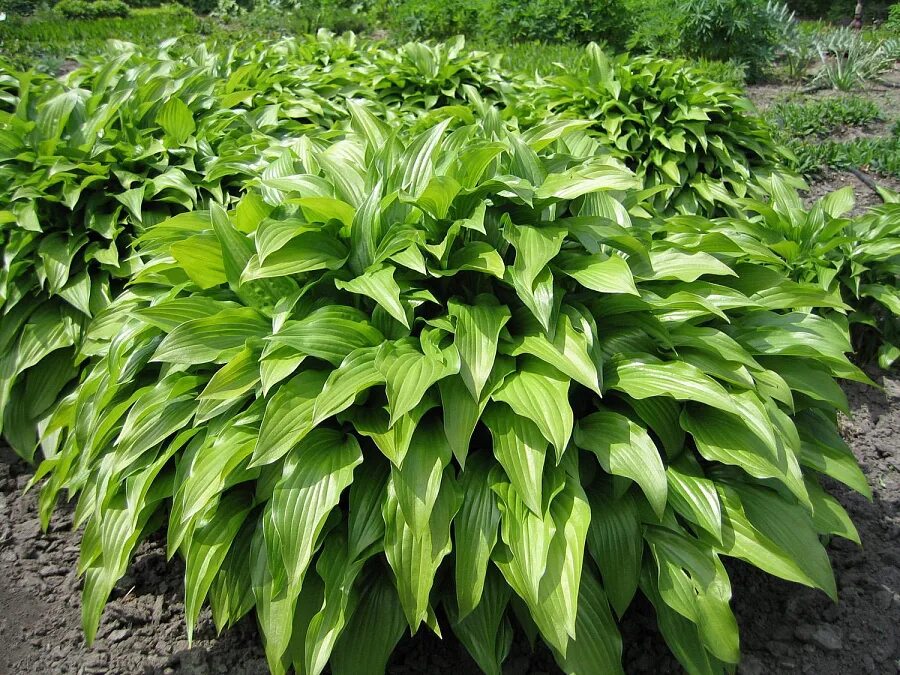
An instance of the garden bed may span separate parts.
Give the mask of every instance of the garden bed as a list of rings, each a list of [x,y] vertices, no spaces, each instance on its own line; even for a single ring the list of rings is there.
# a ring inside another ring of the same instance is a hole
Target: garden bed
[[[159,536],[142,545],[126,577],[117,585],[92,649],[85,648],[80,628],[80,584],[75,575],[79,534],[70,531],[68,513],[55,518],[47,535],[40,534],[33,493],[21,495],[30,474],[6,449],[0,459],[0,608],[0,673],[127,673],[264,674],[268,672],[252,616],[217,639],[208,612],[204,612],[192,649],[187,645],[183,613],[183,564],[166,564],[164,540]],[[749,674],[796,672],[823,674],[891,673],[898,669],[900,610],[900,375],[873,375],[883,391],[852,383],[845,387],[854,415],[842,428],[874,491],[873,503],[841,486],[830,486],[858,527],[864,549],[836,537],[829,546],[841,600],[836,606],[823,593],[771,577],[739,563],[731,565],[734,583],[734,606],[741,630],[743,665],[740,670]],[[416,638],[400,643],[388,673],[478,673],[476,665],[452,635],[442,643],[425,628]],[[622,662],[629,673],[678,672],[678,666],[658,635],[647,604],[636,601],[622,625],[626,651]],[[518,636],[503,672],[520,675],[559,672],[545,649],[532,654],[525,641]]]

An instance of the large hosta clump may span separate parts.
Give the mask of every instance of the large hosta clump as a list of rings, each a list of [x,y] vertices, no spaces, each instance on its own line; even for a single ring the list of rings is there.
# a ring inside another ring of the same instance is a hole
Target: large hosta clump
[[[655,206],[660,212],[718,215],[734,207],[736,198],[760,194],[756,178],[770,174],[789,156],[774,142],[771,132],[740,89],[704,78],[686,62],[645,56],[633,57],[627,54],[608,56],[594,43],[587,48],[583,66],[578,71],[535,80],[528,85],[529,90],[509,102],[522,122],[546,116],[547,112],[593,121],[593,130],[611,152],[636,172],[646,187],[656,189]]]
[[[621,641],[616,622],[639,592],[651,600],[667,643],[690,672],[720,673],[740,658],[723,555],[742,559],[773,574],[835,594],[835,582],[819,534],[858,538],[845,512],[818,484],[823,473],[869,495],[865,480],[835,428],[835,412],[847,404],[833,377],[865,378],[845,357],[849,340],[838,324],[798,308],[845,309],[839,298],[773,270],[779,258],[747,227],[695,217],[653,218],[633,172],[614,159],[572,157],[579,125],[542,125],[521,136],[488,121],[449,132],[447,122],[410,138],[356,107],[351,131],[283,166],[290,180],[178,217],[148,227],[138,244],[143,263],[130,288],[93,322],[86,343],[98,357],[79,387],[60,404],[44,433],[41,506],[45,523],[62,489],[78,494],[75,523],[83,526],[84,628],[92,640],[106,600],[139,541],[162,526],[170,554],[184,556],[187,623],[191,628],[207,600],[220,630],[255,610],[272,672],[380,673],[405,630],[454,631],[486,673],[499,673],[515,625],[541,636],[567,673],[621,672]],[[321,153],[341,162],[342,172],[325,171]]]

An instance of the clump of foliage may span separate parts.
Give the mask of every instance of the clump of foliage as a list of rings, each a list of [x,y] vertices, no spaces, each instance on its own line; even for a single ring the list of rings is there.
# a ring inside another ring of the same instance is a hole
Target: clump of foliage
[[[884,30],[891,34],[900,36],[900,3],[895,3],[890,6],[887,18],[883,25]]]
[[[683,53],[722,61],[735,60],[745,64],[751,77],[759,77],[771,64],[793,18],[780,4],[767,0],[680,0],[678,13],[679,46]]]
[[[769,232],[768,243],[783,260],[791,278],[833,291],[856,310],[848,317],[855,330],[854,350],[861,359],[867,360],[877,351],[880,367],[887,368],[900,356],[900,294],[896,288],[900,271],[900,205],[896,195],[883,190],[886,203],[855,219],[845,218],[854,206],[853,188],[845,187],[819,200],[810,209],[804,209],[794,193],[773,177],[769,187],[773,198],[769,203],[747,202],[747,208],[760,214],[760,222]]]
[[[577,71],[537,80],[530,92],[514,105],[520,118],[530,115],[544,116],[548,109],[557,114],[592,121],[592,130],[603,139],[610,153],[623,159],[656,194],[655,205],[659,209],[690,213],[711,213],[732,203],[732,198],[746,196],[752,174],[769,170],[781,161],[780,152],[766,126],[758,117],[739,89],[703,78],[684,62],[624,55],[610,58],[595,45],[590,45],[585,67]]]
[[[845,141],[826,140],[822,141],[808,142],[796,139],[789,139],[785,142],[796,158],[796,169],[806,175],[814,174],[825,167],[839,169],[862,169],[886,176],[900,177],[900,139],[895,135],[890,137],[866,137]]]
[[[109,37],[144,45],[158,45],[160,35],[177,36],[180,44],[194,42],[201,23],[190,10],[177,2],[146,9],[134,9],[127,18],[111,18],[88,20],[68,20],[53,12],[47,12],[26,20],[10,17],[0,24],[0,49],[3,57],[16,69],[23,70],[34,68],[55,74],[62,60],[77,57],[85,58],[100,54],[107,54]]]
[[[615,623],[639,590],[655,605],[664,635],[680,659],[715,671],[738,661],[737,628],[729,606],[730,586],[720,556],[737,556],[781,576],[836,593],[819,532],[857,537],[844,512],[815,482],[821,470],[868,494],[864,479],[835,431],[833,407],[846,407],[830,376],[866,379],[843,356],[850,346],[839,324],[795,309],[801,306],[845,307],[820,288],[790,281],[763,264],[761,240],[730,237],[712,221],[669,222],[640,216],[639,182],[621,163],[604,157],[570,155],[560,143],[578,127],[540,126],[529,135],[489,132],[489,126],[437,127],[406,138],[357,107],[351,132],[303,156],[291,153],[278,159],[279,169],[304,180],[267,182],[226,209],[217,204],[149,227],[141,237],[143,268],[92,330],[99,359],[50,420],[41,503],[45,520],[61,488],[80,494],[75,521],[83,526],[84,626],[90,641],[107,597],[137,543],[166,517],[169,551],[186,559],[186,609],[191,627],[207,597],[220,627],[255,609],[272,671],[320,672],[329,660],[334,673],[379,672],[404,629],[450,627],[486,672],[497,672],[509,648],[511,620],[535,627],[566,670],[620,670],[621,641]]]
[[[322,32],[316,38],[186,49],[168,43],[151,56],[119,43],[119,57],[98,56],[64,80],[5,71],[0,79],[2,138],[0,393],[5,404],[2,432],[26,458],[39,452],[40,518],[46,527],[61,494],[77,500],[73,525],[82,528],[83,628],[92,642],[107,599],[141,540],[161,529],[170,553],[185,559],[185,609],[189,640],[204,602],[220,631],[254,612],[272,672],[380,674],[405,630],[453,631],[486,674],[500,673],[516,626],[547,643],[565,672],[622,672],[618,621],[639,593],[648,599],[675,657],[691,672],[729,673],[740,658],[725,557],[736,557],[777,576],[837,594],[822,536],[859,538],[847,514],[819,483],[825,475],[871,497],[863,475],[837,431],[835,414],[848,404],[833,378],[869,381],[849,360],[848,296],[793,262],[788,227],[815,228],[827,212],[831,230],[850,229],[843,193],[810,215],[778,206],[800,204],[789,178],[773,177],[779,156],[766,127],[733,88],[704,81],[683,64],[654,59],[609,59],[594,45],[585,55],[586,75],[510,79],[488,55],[465,52],[462,42],[384,49]],[[834,276],[866,298],[889,277],[893,250],[872,246],[859,255],[868,270],[837,268]],[[893,234],[894,213],[859,227],[858,242]]]
[[[628,34],[629,18],[623,0],[491,0],[487,12],[488,32],[498,39],[504,41],[577,42],[583,44],[593,40],[602,39],[612,45],[623,45]]]
[[[388,18],[389,26],[405,40],[436,39],[446,39],[461,35],[473,36],[481,32],[488,1],[476,2],[469,0],[406,0],[391,8]]]
[[[53,9],[67,19],[73,19],[90,20],[102,18],[124,18],[130,15],[130,10],[127,4],[121,0],[60,0]]]
[[[768,70],[795,24],[792,14],[783,4],[766,0],[685,0],[674,3],[661,0],[628,0],[628,6],[634,20],[634,30],[628,38],[628,46],[633,49],[671,56],[688,56],[723,62],[734,62],[742,64],[751,79],[759,79]]]
[[[767,112],[767,116],[773,124],[777,126],[781,132],[790,136],[802,138],[812,136],[823,138],[850,128],[863,128],[873,122],[884,119],[876,103],[865,97],[852,95],[820,99],[804,103],[785,101],[776,102]]]
[[[877,78],[892,67],[900,55],[900,39],[889,39],[868,40],[857,31],[845,27],[828,31],[819,36],[818,42],[821,64],[812,79],[812,84],[844,91],[849,91]]]

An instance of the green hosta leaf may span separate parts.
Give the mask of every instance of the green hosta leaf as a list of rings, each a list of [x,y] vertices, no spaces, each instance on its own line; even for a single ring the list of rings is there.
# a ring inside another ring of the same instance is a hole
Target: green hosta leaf
[[[547,265],[559,252],[566,233],[564,229],[556,227],[545,227],[517,226],[507,220],[502,235],[515,247],[516,255],[514,265],[507,270],[510,279],[520,298],[529,308],[544,328],[548,331],[553,299],[553,290],[552,277]]]
[[[329,539],[317,561],[316,568],[325,585],[323,606],[310,620],[305,636],[304,647],[303,670],[311,675],[319,675],[326,666],[336,642],[354,608],[356,597],[352,592],[353,585],[362,568],[362,561],[353,560],[348,554],[347,542],[343,536],[332,535]],[[298,660],[295,655],[295,670],[300,671]]]
[[[623,166],[610,164],[592,167],[586,170],[581,169],[571,172],[548,175],[535,194],[537,199],[548,199],[552,198],[571,200],[588,193],[600,190],[625,190],[637,187],[637,182],[634,175]]]
[[[496,543],[500,516],[496,503],[496,496],[491,489],[490,464],[485,454],[478,453],[461,476],[462,504],[454,522],[454,538],[456,543],[455,564],[457,622],[464,620],[480,603],[488,569],[490,556]]]
[[[170,137],[178,144],[182,144],[196,131],[196,124],[190,110],[179,97],[171,97],[162,107],[157,117],[157,122]]]
[[[390,266],[384,266],[375,270],[370,269],[348,283],[337,279],[334,283],[338,288],[352,293],[364,295],[373,299],[394,318],[407,328],[409,327],[406,311],[400,299],[400,287],[394,279],[394,268]]]
[[[575,444],[594,453],[605,471],[612,474],[632,479],[641,487],[656,514],[661,518],[666,504],[667,491],[666,472],[656,447],[646,430],[623,415],[608,411],[594,413],[580,420],[575,431]]]
[[[686,534],[659,527],[649,526],[644,534],[656,561],[659,581],[658,588],[661,599],[673,609],[686,618],[697,624],[701,641],[715,657],[725,662],[734,663],[739,660],[738,629],[736,620],[730,609],[731,587],[724,567],[714,552]]]
[[[713,547],[725,554],[742,559],[776,576],[823,590],[833,599],[836,595],[836,587],[826,552],[820,543],[810,517],[802,507],[790,504],[771,490],[744,485],[741,490],[719,487],[720,499],[724,512],[722,545],[710,542]]]
[[[610,603],[620,617],[625,613],[637,589],[640,576],[643,547],[642,528],[638,508],[629,491],[617,498],[606,495],[599,491],[593,491],[590,496],[591,520],[587,541],[588,550],[600,569]]]
[[[467,387],[476,401],[481,400],[481,393],[492,371],[496,354],[499,333],[511,316],[507,307],[500,305],[490,296],[478,296],[475,305],[467,305],[452,301],[448,304],[449,314],[455,318],[455,344],[460,356],[460,374]]]
[[[256,386],[260,379],[258,352],[246,346],[230,361],[216,372],[200,394],[198,398],[219,401],[237,398]]]
[[[811,478],[807,477],[806,484],[813,508],[812,517],[816,530],[821,533],[836,534],[856,543],[861,546],[861,542],[857,530],[846,511],[840,503]]]
[[[333,236],[325,233],[313,231],[301,233],[276,251],[269,254],[263,260],[258,257],[251,257],[241,273],[240,280],[241,285],[252,280],[303,274],[324,269],[339,269],[346,260],[348,253],[346,245]]]
[[[628,263],[621,257],[617,255],[604,256],[599,253],[588,255],[579,255],[565,252],[554,259],[554,264],[565,274],[573,278],[583,287],[602,293],[618,293],[634,295],[639,295]]]
[[[391,419],[391,427],[401,417],[417,406],[429,388],[439,380],[459,371],[459,357],[454,349],[445,350],[440,355],[424,354],[415,347],[415,340],[410,338],[392,343],[385,343],[378,353],[374,366],[381,374],[386,384],[389,408]]]
[[[618,628],[610,610],[606,595],[603,588],[592,570],[588,566],[582,572],[578,598],[575,639],[569,642],[566,654],[560,665],[565,673],[575,675],[594,672],[601,672],[613,675],[624,673],[621,663],[622,653],[622,642]]]
[[[391,653],[403,634],[406,623],[396,588],[386,574],[376,567],[373,573],[366,575],[361,586],[363,590],[359,601],[348,623],[338,640],[333,651],[330,663],[334,675],[383,675]]]
[[[377,447],[395,466],[400,467],[409,449],[412,438],[422,416],[437,405],[436,397],[426,394],[422,401],[408,413],[401,416],[393,426],[390,425],[390,416],[386,411],[379,408],[358,408],[353,411],[352,422],[358,433],[367,436],[372,439]]]
[[[834,421],[827,418],[823,412],[810,410],[799,413],[794,419],[801,440],[799,459],[802,464],[842,482],[870,500],[872,499],[872,491],[851,450],[838,432]]]
[[[378,347],[354,349],[328,377],[315,403],[313,414],[313,425],[317,425],[322,421],[348,408],[353,402],[357,395],[373,386],[383,383],[384,379],[376,366]]]
[[[605,384],[608,388],[620,390],[637,400],[655,396],[666,396],[681,400],[696,401],[718,409],[737,413],[734,403],[724,388],[697,368],[683,362],[662,362],[650,357],[639,357],[635,358],[621,358],[610,362],[605,372]]]
[[[699,466],[684,459],[670,465],[665,469],[669,488],[669,502],[678,514],[707,531],[720,541],[722,532],[722,513],[715,482],[704,477]]]
[[[441,403],[444,413],[444,431],[453,453],[462,468],[465,468],[466,461],[473,432],[486,404],[486,399],[479,402],[473,400],[470,392],[460,376],[452,375],[440,380],[438,384],[441,398]]]
[[[447,473],[441,484],[438,495],[428,521],[423,529],[415,530],[405,519],[394,490],[389,486],[383,509],[385,524],[385,554],[395,576],[401,605],[411,630],[415,632],[429,614],[429,597],[438,567],[443,559],[451,551],[450,524],[460,505],[461,497],[455,479]]]
[[[304,318],[297,321],[289,321],[279,330],[266,338],[274,343],[289,346],[301,353],[328,361],[334,365],[339,365],[353,350],[380,345],[384,339],[380,332],[368,323],[364,314],[352,308],[332,305],[317,309]]]
[[[420,424],[413,435],[409,451],[401,467],[392,467],[391,487],[396,498],[404,520],[414,532],[421,532],[426,529],[440,492],[445,467],[450,463],[451,453],[441,426],[433,416]]]
[[[531,607],[537,606],[540,600],[539,590],[541,579],[547,567],[550,546],[557,527],[550,515],[536,515],[528,509],[515,489],[510,483],[496,481],[492,487],[498,497],[498,505],[501,515],[501,542],[497,543],[492,558],[516,593]]]
[[[504,614],[511,594],[510,588],[496,571],[492,570],[483,581],[484,592],[480,602],[474,610],[464,615],[452,613],[452,605],[447,607],[451,614],[453,631],[486,675],[501,675],[501,666],[509,652],[513,637],[512,626]]]
[[[730,276],[738,276],[732,269],[708,253],[701,252],[687,253],[673,249],[650,251],[649,266],[645,264],[638,264],[634,271],[637,277],[652,280],[675,279],[686,282],[692,282],[705,275]]]
[[[537,325],[531,326],[526,335],[515,337],[511,347],[507,353],[514,356],[529,354],[542,360],[586,387],[600,394],[599,372],[591,351],[589,337],[575,329],[572,319],[565,313],[560,313],[553,339],[549,339]]]
[[[542,517],[545,507],[542,497],[542,486],[545,460],[548,442],[542,434],[540,429],[530,420],[515,413],[506,405],[493,405],[484,414],[483,421],[492,434],[494,456],[503,468],[513,487],[526,506],[538,517]]]
[[[531,613],[543,636],[555,650],[565,658],[569,641],[576,637],[577,606],[586,538],[591,517],[591,511],[579,480],[569,476],[563,489],[550,504],[549,515],[555,526],[555,533],[548,552],[547,567],[539,586],[539,604],[530,607]]]
[[[224,309],[211,317],[192,320],[181,324],[170,332],[162,341],[153,356],[153,360],[157,361],[180,364],[199,364],[217,360],[227,352],[239,349],[250,339],[266,337],[270,331],[270,326],[256,311],[249,308]]]
[[[506,378],[503,385],[492,396],[493,400],[508,404],[516,414],[533,421],[547,440],[553,444],[556,450],[557,459],[562,457],[571,435],[573,424],[573,414],[568,399],[569,380],[557,370],[541,361],[533,358],[525,358],[519,360],[520,366],[518,370]]]
[[[306,370],[284,384],[272,397],[267,404],[252,457],[250,466],[257,466],[269,464],[281,458],[313,429],[314,412],[317,398],[322,391],[327,378],[325,371]]]
[[[217,237],[209,234],[199,234],[172,244],[170,251],[172,255],[191,280],[202,289],[207,289],[227,283],[221,245]]]
[[[739,467],[751,475],[760,478],[777,478],[804,502],[807,498],[797,459],[790,448],[779,442],[774,448],[764,442],[736,417],[717,410],[687,407],[682,415],[682,427],[693,436],[699,452],[707,459]]]
[[[251,504],[246,494],[236,492],[226,495],[213,511],[208,519],[203,519],[194,530],[185,557],[185,610],[189,644],[192,639],[193,629],[198,619],[201,607],[206,595],[250,509]]]
[[[288,588],[295,593],[299,591],[316,546],[316,541],[329,513],[338,504],[342,491],[352,483],[354,469],[362,460],[362,453],[355,438],[329,429],[317,429],[309,434],[285,459],[281,476],[266,509],[267,516],[271,519],[273,539],[266,533],[270,570],[274,565],[273,576],[277,581],[284,575]]]

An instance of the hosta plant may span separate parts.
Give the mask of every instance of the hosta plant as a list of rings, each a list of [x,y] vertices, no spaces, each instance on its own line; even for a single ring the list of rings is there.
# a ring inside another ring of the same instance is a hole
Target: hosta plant
[[[733,199],[754,191],[754,177],[770,172],[787,157],[772,140],[771,133],[738,88],[702,78],[687,63],[645,56],[608,56],[594,44],[589,46],[585,67],[577,72],[535,80],[529,93],[510,103],[520,117],[545,116],[547,112],[594,121],[593,129],[614,156],[619,157],[639,176],[645,187],[657,190],[653,206],[661,212],[718,215],[733,204]]]
[[[220,630],[254,611],[272,672],[381,674],[395,644],[407,629],[455,633],[485,673],[499,673],[515,626],[542,638],[568,673],[622,672],[618,622],[638,592],[652,602],[665,641],[690,673],[723,673],[740,660],[725,557],[737,557],[778,576],[837,594],[821,534],[859,539],[843,508],[818,484],[823,473],[869,496],[863,476],[835,427],[835,412],[848,406],[833,377],[866,379],[843,355],[851,347],[842,325],[803,308],[846,309],[833,294],[775,270],[780,258],[752,229],[693,216],[655,218],[635,174],[615,158],[574,156],[566,142],[579,126],[547,124],[518,135],[491,121],[448,131],[448,121],[416,135],[395,131],[358,105],[349,131],[282,162],[278,190],[251,180],[247,192],[152,225],[137,244],[141,266],[126,291],[92,322],[82,351],[92,362],[79,386],[58,405],[42,436],[41,517],[46,525],[61,490],[78,497],[74,524],[84,527],[79,570],[84,576],[83,629],[92,641],[109,594],[140,540],[162,527],[170,554],[184,557],[188,636],[206,601]]]
[[[900,206],[896,193],[881,190],[886,203],[856,218],[847,218],[855,203],[852,187],[845,187],[820,199],[809,208],[804,208],[794,193],[775,175],[768,185],[773,196],[768,203],[748,201],[745,208],[758,215],[756,229],[782,260],[787,273],[792,279],[813,284],[842,298],[856,310],[848,316],[854,331],[854,351],[863,361],[877,356],[880,367],[889,368],[900,356],[900,294],[897,289],[900,276]]]

